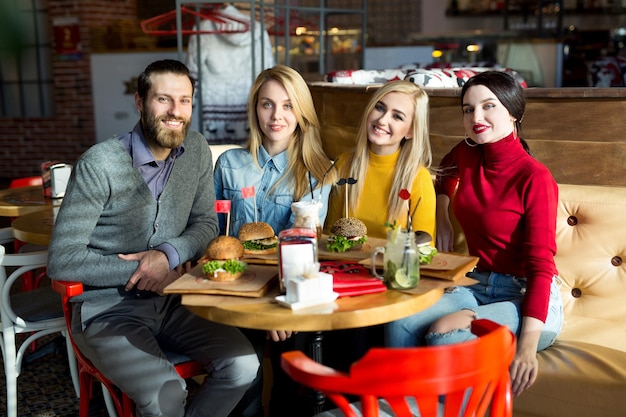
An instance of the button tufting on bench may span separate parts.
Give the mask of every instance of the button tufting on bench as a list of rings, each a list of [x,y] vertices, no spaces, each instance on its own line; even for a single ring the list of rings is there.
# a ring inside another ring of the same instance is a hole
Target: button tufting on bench
[[[577,217],[572,215],[573,216],[569,216],[567,220],[567,224],[571,226],[575,226],[578,222],[578,221]]]
[[[614,266],[620,266],[622,263],[622,258],[619,256],[613,256],[611,260],[611,264]]]
[[[578,288],[572,288],[571,293],[574,298],[580,298],[582,295],[582,290]]]

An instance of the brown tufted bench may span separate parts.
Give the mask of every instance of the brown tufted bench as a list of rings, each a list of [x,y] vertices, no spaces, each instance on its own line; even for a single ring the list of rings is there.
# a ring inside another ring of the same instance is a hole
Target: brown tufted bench
[[[539,376],[537,382],[526,392],[514,400],[514,417],[521,417],[590,417],[626,417],[626,262],[626,187],[571,185],[560,184],[557,226],[557,255],[555,259],[562,283],[565,318],[563,330],[553,347],[539,353]]]

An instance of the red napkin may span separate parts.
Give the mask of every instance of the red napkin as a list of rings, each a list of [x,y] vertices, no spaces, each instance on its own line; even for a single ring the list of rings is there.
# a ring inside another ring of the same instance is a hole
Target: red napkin
[[[333,278],[333,290],[341,297],[369,294],[373,293],[386,292],[386,287],[381,280],[374,278],[369,283],[362,280],[347,280],[337,279]],[[359,281],[357,282],[349,282],[351,281]]]
[[[386,287],[380,279],[372,277],[367,269],[362,265],[354,261],[326,261],[321,263],[320,271],[333,275],[333,290],[341,297],[360,295],[382,292],[386,291]]]

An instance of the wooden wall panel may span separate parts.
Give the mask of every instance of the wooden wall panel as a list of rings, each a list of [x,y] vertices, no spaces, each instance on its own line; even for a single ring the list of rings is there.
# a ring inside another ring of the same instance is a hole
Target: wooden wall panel
[[[570,88],[554,89],[534,88],[526,90],[527,106],[522,128],[522,137],[527,140],[534,156],[548,167],[558,183],[626,186],[626,88]],[[371,94],[378,86],[361,86],[320,83],[310,84],[316,108],[320,117],[324,146],[328,154],[333,158],[352,147],[360,119]],[[444,155],[464,137],[460,108],[459,89],[426,89],[430,99],[430,129],[433,154],[433,167],[437,166]]]
[[[522,136],[531,139],[583,141],[615,142],[624,141],[626,137],[626,99],[616,99],[584,98],[576,99],[528,98],[526,114],[522,124]]]

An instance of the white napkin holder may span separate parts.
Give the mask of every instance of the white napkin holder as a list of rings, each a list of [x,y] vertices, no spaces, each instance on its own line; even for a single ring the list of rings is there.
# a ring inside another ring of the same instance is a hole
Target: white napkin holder
[[[315,277],[309,277],[299,276],[288,279],[286,287],[286,295],[276,297],[276,300],[282,305],[290,308],[294,310],[326,304],[331,302],[337,299],[339,293],[333,292],[333,275],[320,272]]]
[[[64,197],[66,189],[72,169],[72,165],[60,162],[47,162],[47,163],[42,164],[43,194],[46,197],[55,199]]]
[[[303,302],[307,302],[320,299],[326,299],[333,295],[333,276],[330,274],[320,272],[317,277],[307,278],[300,276],[290,279],[287,284],[286,301],[290,303]]]

